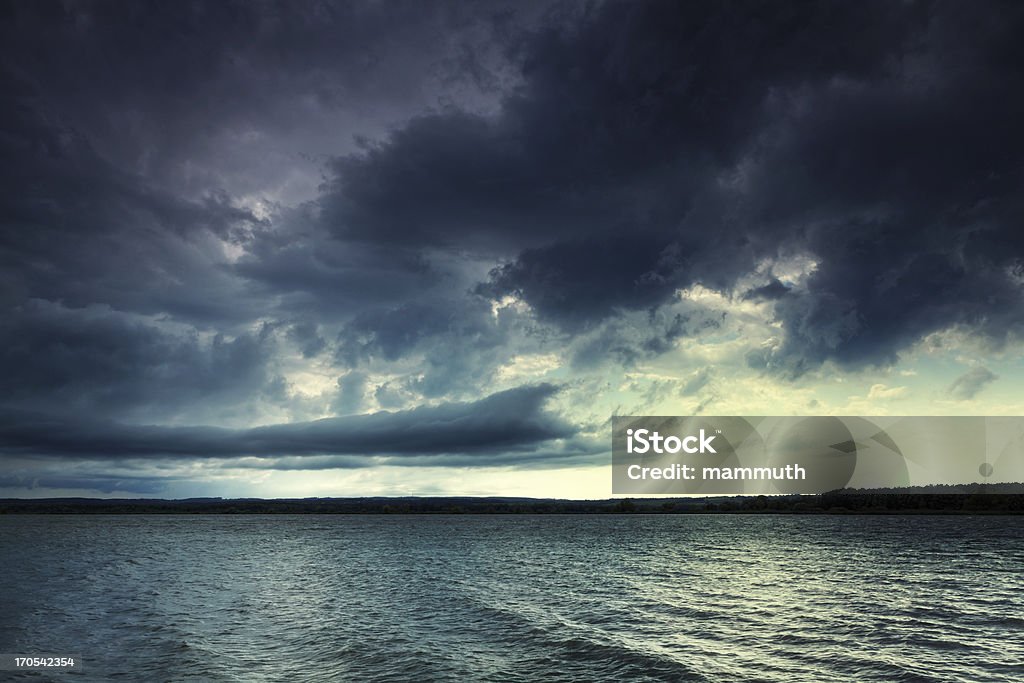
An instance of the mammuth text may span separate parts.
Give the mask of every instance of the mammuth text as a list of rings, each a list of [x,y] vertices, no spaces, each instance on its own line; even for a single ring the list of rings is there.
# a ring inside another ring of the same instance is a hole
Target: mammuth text
[[[798,465],[787,465],[783,467],[704,467],[702,475],[705,480],[717,479],[726,480],[750,479],[779,480],[802,480],[806,478],[806,472],[804,468]]]

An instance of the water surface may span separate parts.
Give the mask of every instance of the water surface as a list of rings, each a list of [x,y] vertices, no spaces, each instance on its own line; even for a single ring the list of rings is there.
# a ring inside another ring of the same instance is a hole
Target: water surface
[[[67,680],[228,681],[597,681],[1019,681],[1024,665],[1024,522],[1011,517],[660,516],[355,516],[281,515],[108,516],[0,516],[0,652],[81,653],[87,670],[55,677]]]

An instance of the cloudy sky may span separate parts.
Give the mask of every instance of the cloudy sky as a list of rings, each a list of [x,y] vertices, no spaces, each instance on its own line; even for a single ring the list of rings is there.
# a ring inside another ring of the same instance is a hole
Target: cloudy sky
[[[3,3],[0,36],[0,496],[289,496],[454,494],[608,497],[611,415],[1024,414],[1024,4],[978,2],[399,2],[20,2]]]

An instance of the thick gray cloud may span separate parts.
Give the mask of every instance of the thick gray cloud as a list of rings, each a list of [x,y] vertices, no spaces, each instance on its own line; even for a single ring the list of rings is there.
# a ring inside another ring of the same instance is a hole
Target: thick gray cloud
[[[177,333],[103,307],[72,309],[35,299],[8,311],[0,321],[0,394],[5,405],[29,410],[76,415],[147,419],[159,419],[182,413],[217,415],[234,410],[271,388],[274,379],[268,367],[275,348],[268,329],[231,337],[216,334],[205,340],[192,333]]]
[[[353,370],[337,380],[339,389],[335,405],[337,415],[350,415],[360,412],[365,400],[366,388],[366,373],[359,371]]]
[[[298,345],[301,352],[304,358],[310,358],[314,357],[324,350],[326,346],[326,342],[319,332],[319,327],[315,322],[306,320],[294,324],[289,328],[288,335],[291,340]]]
[[[678,253],[662,238],[628,232],[603,239],[562,242],[546,247],[529,249],[521,253],[515,261],[494,270],[488,283],[477,288],[477,293],[499,297],[506,294],[514,294],[528,301],[542,319],[553,321],[565,328],[576,331],[613,315],[617,310],[656,307],[669,299],[680,282],[677,271],[681,266]]]
[[[798,292],[781,283],[749,295],[777,300],[776,314],[787,332],[786,343],[761,365],[797,374],[830,359],[851,367],[890,363],[899,351],[931,331],[960,324],[998,341],[1021,332],[1020,280],[1006,274],[1020,268],[1021,166],[1024,144],[1017,122],[1024,116],[1020,7],[987,3],[969,11],[953,3],[853,3],[803,3],[782,10],[753,3],[729,10],[718,3],[609,3],[596,8],[571,28],[543,29],[521,46],[524,81],[493,118],[453,110],[415,119],[385,142],[338,160],[322,206],[338,235],[360,240],[458,246],[510,256],[478,291],[495,297],[515,293],[530,303],[541,317],[573,332],[629,308],[657,307],[677,289],[696,283],[727,290],[782,248],[814,257],[817,269]]]
[[[250,211],[237,206],[215,188],[203,196],[189,199],[154,187],[142,176],[110,163],[69,123],[56,120],[40,108],[39,95],[23,80],[0,67],[0,131],[0,152],[5,160],[0,176],[0,280],[3,304],[17,304],[30,297],[63,302],[76,308],[98,303],[134,312],[173,315],[205,324],[237,322],[254,309],[236,285],[217,268],[217,260],[206,253],[212,240],[237,240],[261,223]]]
[[[529,333],[518,315],[508,312],[494,314],[488,302],[476,296],[466,296],[462,299],[437,297],[431,300],[417,300],[392,308],[378,308],[357,315],[342,327],[336,341],[337,360],[349,367],[408,359],[417,360],[402,385],[427,398],[477,395],[497,367],[511,358],[516,352],[515,342]]]
[[[546,383],[499,392],[473,402],[454,402],[396,412],[383,412],[242,429],[130,425],[109,421],[80,419],[25,412],[8,412],[0,422],[0,451],[12,455],[49,455],[101,458],[163,457],[216,458],[247,456],[330,455],[372,456],[376,455],[413,456],[436,454],[478,454],[485,465],[489,454],[517,452],[528,454],[550,440],[572,438],[579,430],[545,409],[545,404],[559,389]]]
[[[373,134],[408,117],[409,111],[435,105],[439,96],[481,101],[500,84],[503,73],[496,33],[539,14],[535,3],[495,2],[473,8],[456,3],[330,1],[298,4],[276,0],[138,4],[128,7],[86,0],[68,3],[46,1],[5,3],[1,25],[6,60],[37,88],[49,109],[68,116],[119,166],[140,172],[159,183],[202,195],[212,186],[243,194],[287,183],[289,171],[316,172],[309,159],[350,144],[352,133],[338,128],[360,122],[363,135]]]
[[[322,354],[342,323],[361,312],[467,287],[413,247],[340,242],[323,229],[319,208],[303,202],[314,194],[325,155],[354,148],[353,137],[374,135],[447,97],[460,95],[465,105],[485,109],[504,75],[505,62],[494,34],[540,15],[526,3],[498,3],[469,12],[456,5],[328,3],[299,7],[283,3],[200,3],[122,8],[86,1],[73,3],[9,3],[0,8],[0,153],[4,158],[0,199],[1,404],[19,408],[91,417],[175,423],[202,415],[234,424],[262,417],[258,401],[286,402],[290,386],[277,372],[287,351],[273,331],[286,328],[285,339],[309,360]],[[288,190],[295,174],[308,184],[306,197]]]
[[[398,244],[394,246],[357,244],[339,241],[317,231],[317,223],[308,216],[293,216],[299,212],[285,211],[275,223],[275,230],[257,234],[245,242],[245,252],[236,262],[224,268],[244,281],[249,296],[269,304],[283,315],[304,315],[327,321],[344,320],[351,316],[430,295],[444,296],[450,294],[447,274],[430,262],[426,255]]]

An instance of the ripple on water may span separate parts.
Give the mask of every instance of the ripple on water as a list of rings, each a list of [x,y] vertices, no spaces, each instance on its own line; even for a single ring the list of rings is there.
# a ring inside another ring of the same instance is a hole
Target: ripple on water
[[[73,680],[408,681],[723,681],[1012,681],[1024,664],[1024,535],[1017,519],[992,517],[921,517],[533,516],[516,517],[284,516],[0,517],[0,589],[6,600],[0,615],[0,650],[81,653],[88,668]]]

